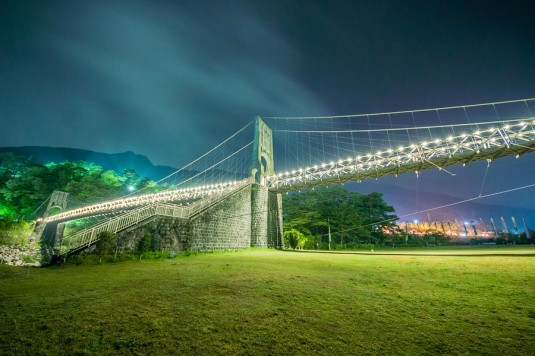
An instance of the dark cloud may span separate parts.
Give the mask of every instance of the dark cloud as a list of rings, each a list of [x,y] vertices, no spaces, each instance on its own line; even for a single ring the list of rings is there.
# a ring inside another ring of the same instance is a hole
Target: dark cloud
[[[259,113],[294,114],[324,111],[318,99],[294,77],[302,59],[267,23],[246,7],[234,6],[230,12],[221,4],[209,8],[168,5],[149,5],[139,2],[106,2],[80,3],[46,11],[42,26],[34,27],[32,36],[38,36],[38,54],[45,62],[47,72],[36,73],[23,80],[21,90],[13,96],[13,101],[22,101],[23,92],[31,88],[36,94],[26,111],[8,113],[20,123],[0,140],[6,145],[20,145],[41,144],[87,148],[106,151],[132,150],[147,155],[157,163],[183,164],[241,127]],[[35,63],[29,70],[45,67]],[[22,80],[18,74],[13,80]],[[30,127],[38,128],[35,133]]]

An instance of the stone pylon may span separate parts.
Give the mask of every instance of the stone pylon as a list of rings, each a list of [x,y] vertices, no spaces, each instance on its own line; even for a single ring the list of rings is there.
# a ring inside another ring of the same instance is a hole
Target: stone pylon
[[[59,208],[61,211],[65,211],[67,207],[67,204],[69,193],[60,191],[54,191],[50,197],[49,202],[47,206],[47,208],[44,214],[44,217],[48,217],[50,213],[51,210],[55,208]]]
[[[265,247],[284,248],[282,220],[282,198],[280,194],[270,193],[267,187],[267,177],[274,175],[273,142],[272,131],[259,116],[255,120],[255,132],[253,148],[253,155],[251,165],[251,176],[255,179],[251,191],[251,247]]]

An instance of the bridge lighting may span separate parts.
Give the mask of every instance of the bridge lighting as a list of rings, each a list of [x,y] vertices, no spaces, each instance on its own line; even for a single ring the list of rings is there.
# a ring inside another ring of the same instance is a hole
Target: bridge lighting
[[[417,146],[415,144],[411,144],[410,146],[411,148],[415,148]]]
[[[366,157],[370,158],[371,156],[371,154],[369,153],[365,155],[367,156]]]
[[[403,146],[399,146],[398,149],[398,151],[403,151],[404,149],[404,147]]]
[[[380,155],[383,153],[380,151],[379,151],[375,154]]]
[[[290,174],[287,170],[285,173],[286,177],[287,176]]]
[[[349,156],[346,160],[349,162],[353,161],[352,160],[351,156],[350,158]]]
[[[362,157],[361,156],[357,156],[356,159],[357,160],[361,160]]]
[[[474,131],[474,135],[480,135],[480,131],[476,131],[475,133]]]
[[[447,139],[447,141],[452,141],[453,139],[453,137],[452,136],[448,136]]]
[[[321,165],[322,168],[325,168],[326,166],[325,162],[324,164],[323,162]]]
[[[130,191],[134,191],[135,189],[135,187],[131,185],[129,186],[128,187],[129,192]]]
[[[334,165],[335,164],[332,160],[329,164],[330,165]]]
[[[505,124],[504,129],[509,129],[510,127],[510,125],[506,125]]]
[[[523,126],[527,124],[524,122],[522,122],[518,125]]]
[[[428,145],[429,144],[425,141],[421,143],[422,147],[423,145],[424,147]]]
[[[389,149],[388,152],[388,153],[392,153],[393,151],[393,149]]]
[[[435,144],[439,144],[441,141],[438,139],[437,138],[434,142]]]
[[[314,168],[315,169],[317,170],[319,168],[318,165],[315,165]]]
[[[339,164],[343,164],[343,160],[339,160],[338,163]]]
[[[461,136],[463,138],[467,137],[467,134],[466,133],[462,133]]]

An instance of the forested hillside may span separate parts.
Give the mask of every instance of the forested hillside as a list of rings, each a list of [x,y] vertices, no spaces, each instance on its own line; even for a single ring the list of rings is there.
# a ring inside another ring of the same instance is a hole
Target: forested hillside
[[[35,218],[43,204],[54,190],[64,191],[70,193],[70,201],[79,204],[87,204],[123,196],[133,190],[144,189],[148,192],[156,190],[156,185],[150,178],[142,178],[134,169],[127,169],[120,173],[109,170],[104,170],[101,166],[83,161],[40,164],[27,157],[9,153],[0,153],[0,218],[19,220],[29,220]]]

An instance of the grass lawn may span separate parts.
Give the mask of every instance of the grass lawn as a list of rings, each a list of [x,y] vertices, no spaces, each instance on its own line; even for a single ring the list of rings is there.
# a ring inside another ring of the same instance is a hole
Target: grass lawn
[[[0,265],[0,354],[168,354],[172,353],[203,354],[469,354],[535,355],[535,247],[502,248],[488,247],[436,251],[438,255],[430,255],[428,250],[403,250],[401,254],[377,253],[323,253],[258,250],[210,254],[159,260],[134,261],[96,265],[68,265],[31,270]]]

